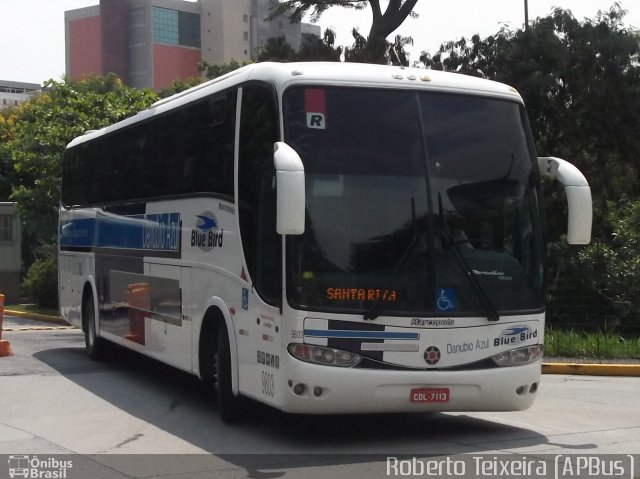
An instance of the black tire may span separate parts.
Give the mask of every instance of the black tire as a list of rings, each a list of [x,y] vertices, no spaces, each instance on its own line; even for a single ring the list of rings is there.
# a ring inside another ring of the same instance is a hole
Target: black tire
[[[107,346],[105,340],[97,336],[96,326],[95,309],[93,295],[89,294],[85,299],[83,306],[83,325],[85,340],[85,351],[88,357],[93,360],[98,361],[106,359]]]
[[[215,366],[217,396],[219,412],[222,420],[226,423],[232,423],[237,422],[240,417],[240,413],[239,398],[234,395],[232,389],[231,362],[231,355],[227,329],[224,323],[218,332],[217,348]]]

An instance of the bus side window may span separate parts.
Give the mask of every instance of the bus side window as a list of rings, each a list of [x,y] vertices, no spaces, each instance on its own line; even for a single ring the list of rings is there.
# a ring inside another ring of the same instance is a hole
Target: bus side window
[[[281,301],[281,238],[276,231],[276,216],[275,173],[273,162],[273,145],[278,139],[278,113],[275,92],[271,87],[260,85],[250,85],[243,88],[239,146],[239,165],[238,182],[240,229],[246,264],[254,286],[263,300],[272,305],[279,306]]]

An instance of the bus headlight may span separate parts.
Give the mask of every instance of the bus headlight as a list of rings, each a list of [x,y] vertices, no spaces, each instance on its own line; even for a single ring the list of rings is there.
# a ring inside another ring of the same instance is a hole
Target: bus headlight
[[[503,367],[515,366],[527,364],[537,360],[542,356],[543,346],[540,344],[506,351],[493,356],[492,358],[496,365]]]
[[[351,367],[356,365],[361,361],[362,357],[355,353],[330,348],[322,346],[297,343],[292,343],[288,345],[288,351],[293,357],[306,362],[331,366],[346,367]]]

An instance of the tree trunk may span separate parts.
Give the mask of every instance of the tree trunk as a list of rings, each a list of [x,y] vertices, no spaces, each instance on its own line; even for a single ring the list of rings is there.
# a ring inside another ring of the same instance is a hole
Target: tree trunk
[[[363,61],[371,63],[386,63],[385,53],[387,46],[386,38],[398,28],[412,11],[418,0],[406,0],[403,4],[401,0],[390,0],[387,8],[383,15],[380,6],[380,0],[370,0],[370,4],[373,16],[372,23],[367,41],[367,46],[364,55]]]

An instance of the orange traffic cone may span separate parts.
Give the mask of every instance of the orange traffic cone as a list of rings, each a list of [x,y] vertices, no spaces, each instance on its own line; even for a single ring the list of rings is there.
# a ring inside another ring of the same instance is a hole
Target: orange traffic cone
[[[0,357],[10,356],[13,355],[9,341],[1,339],[2,335],[2,329],[4,310],[4,304],[5,296],[2,294],[0,294]]]

